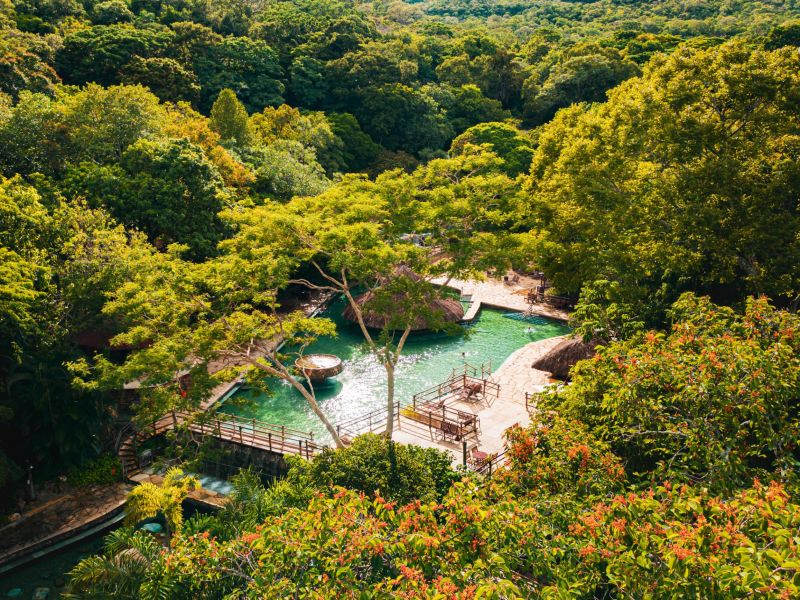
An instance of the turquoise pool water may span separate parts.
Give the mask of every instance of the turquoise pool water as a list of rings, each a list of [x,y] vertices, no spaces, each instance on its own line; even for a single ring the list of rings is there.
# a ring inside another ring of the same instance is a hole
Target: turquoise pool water
[[[475,322],[466,328],[466,335],[449,336],[442,334],[423,333],[410,336],[396,372],[396,399],[403,403],[410,400],[413,395],[446,379],[454,369],[461,369],[465,362],[476,367],[489,361],[494,370],[514,351],[528,343],[564,334],[569,331],[565,324],[542,318],[519,320],[520,314],[484,308]],[[386,379],[385,370],[368,351],[358,328],[340,317],[346,300],[341,299],[332,304],[323,314],[336,322],[338,334],[336,338],[323,338],[307,349],[305,353],[332,353],[343,359],[344,372],[316,388],[318,402],[334,424],[352,419],[384,406]],[[225,412],[314,433],[323,443],[329,439],[324,428],[301,395],[286,382],[270,381],[270,395],[242,389],[234,393],[221,409]]]

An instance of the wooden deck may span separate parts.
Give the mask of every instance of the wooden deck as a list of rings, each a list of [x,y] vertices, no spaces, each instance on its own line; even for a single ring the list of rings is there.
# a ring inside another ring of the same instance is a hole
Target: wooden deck
[[[122,463],[124,478],[130,479],[141,471],[138,449],[145,441],[171,430],[183,428],[191,433],[282,455],[289,454],[310,458],[321,451],[323,446],[315,443],[312,432],[305,432],[252,419],[244,419],[235,415],[179,412],[175,411],[140,430],[132,430],[123,437],[118,447],[118,455]]]

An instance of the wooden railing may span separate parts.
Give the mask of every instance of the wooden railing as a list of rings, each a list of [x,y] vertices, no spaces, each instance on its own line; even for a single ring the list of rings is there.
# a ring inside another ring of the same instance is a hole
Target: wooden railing
[[[477,367],[465,363],[461,369],[456,368],[452,369],[451,378],[454,378],[463,375],[484,379],[491,375],[492,371],[492,365],[490,360],[489,362],[484,363]]]
[[[347,436],[353,438],[361,434],[371,432],[381,431],[385,428],[388,415],[388,408],[385,406],[336,425],[338,436]],[[399,425],[400,411],[400,401],[394,402],[394,413],[393,420],[395,425]]]
[[[468,468],[473,471],[481,475],[490,476],[505,465],[508,459],[506,449],[502,452],[492,456],[486,460],[477,462],[468,463]]]
[[[479,378],[464,372],[460,374],[455,374],[443,382],[414,395],[412,399],[412,405],[423,404],[445,404],[451,401],[460,401],[469,400],[479,391],[484,399],[495,399],[499,397],[500,385],[485,378]]]
[[[322,451],[323,446],[315,442],[313,433],[252,419],[248,419],[224,413],[192,413],[180,411],[172,411],[167,415],[138,430],[132,427],[126,430],[129,435],[118,443],[118,455],[125,446],[128,453],[135,457],[138,466],[138,445],[143,441],[179,427],[184,427],[193,433],[280,454],[293,454],[309,458]],[[120,455],[125,471],[126,460]]]
[[[444,439],[460,441],[471,435],[476,434],[480,431],[480,421],[477,415],[444,406],[433,407],[422,404],[418,404],[402,408],[402,415],[408,419],[428,426],[430,433],[436,433]]]

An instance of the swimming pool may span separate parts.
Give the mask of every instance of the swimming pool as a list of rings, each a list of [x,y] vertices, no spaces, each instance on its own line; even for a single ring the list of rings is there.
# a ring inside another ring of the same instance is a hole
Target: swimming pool
[[[396,399],[403,403],[409,401],[413,395],[446,379],[454,369],[461,369],[465,363],[475,366],[490,362],[493,369],[497,369],[514,351],[531,342],[566,334],[569,330],[566,324],[543,318],[521,319],[519,314],[483,307],[477,320],[466,328],[466,335],[451,335],[426,333],[412,334],[405,347],[396,371]],[[366,348],[359,329],[341,316],[346,300],[339,299],[320,315],[330,318],[336,323],[338,335],[334,338],[321,338],[307,349],[305,353],[323,353],[338,355],[344,363],[344,371],[335,378],[315,387],[319,404],[334,424],[344,422],[385,406],[386,372]],[[324,442],[330,441],[327,433],[300,393],[287,383],[274,380],[269,382],[270,394],[241,389],[232,394],[220,410],[225,412],[314,433],[314,438]]]

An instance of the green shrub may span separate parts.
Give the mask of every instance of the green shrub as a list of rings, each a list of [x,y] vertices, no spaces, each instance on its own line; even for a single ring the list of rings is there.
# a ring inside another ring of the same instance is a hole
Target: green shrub
[[[68,472],[67,477],[68,483],[75,487],[82,487],[94,485],[110,484],[121,480],[122,474],[122,468],[119,459],[115,456],[108,454],[104,454],[97,458],[83,463],[79,466],[72,467]]]
[[[314,486],[322,490],[330,490],[334,485],[371,494],[378,492],[384,498],[402,503],[418,500],[427,501],[441,499],[459,475],[452,467],[448,453],[438,450],[394,443],[377,434],[366,434],[357,437],[350,447],[334,451],[325,451],[312,460],[309,473]]]

